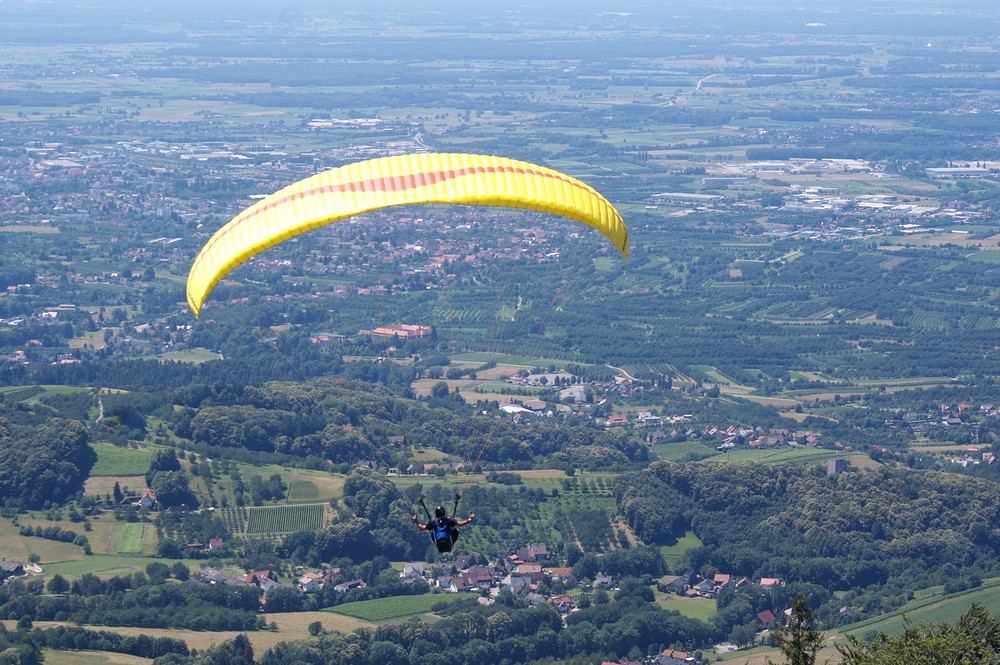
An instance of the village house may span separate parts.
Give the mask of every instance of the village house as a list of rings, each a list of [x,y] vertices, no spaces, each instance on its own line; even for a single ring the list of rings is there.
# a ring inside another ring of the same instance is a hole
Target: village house
[[[412,579],[423,578],[426,573],[425,568],[423,563],[415,562],[417,563],[408,563],[404,564],[403,570],[399,577],[403,579]]]
[[[673,579],[665,582],[658,583],[657,587],[661,592],[670,593],[682,593],[688,589],[688,580],[684,577],[677,577]]]
[[[544,595],[534,592],[530,592],[524,596],[524,602],[530,607],[538,607],[545,603],[547,599]]]
[[[715,584],[711,581],[706,579],[694,586],[690,591],[694,591],[694,595],[696,595],[707,598],[714,598],[717,592]]]
[[[298,586],[303,592],[308,593],[314,592],[323,587],[323,578],[322,574],[309,572],[300,577],[297,582]]]
[[[463,576],[451,577],[449,583],[446,589],[449,593],[469,592],[473,590],[474,586],[468,579]]]
[[[671,649],[666,649],[653,660],[654,665],[689,665],[696,660],[689,653]]]
[[[553,604],[561,613],[568,613],[574,609],[574,604],[573,599],[568,595],[564,594],[550,598],[549,602]]]
[[[651,412],[647,411],[642,411],[637,413],[637,418],[640,423],[644,425],[657,425],[661,423],[661,419],[657,416],[654,416]]]
[[[227,586],[239,587],[243,587],[256,586],[255,584],[246,582],[242,577],[238,578],[234,577],[230,577],[223,580],[223,584]]]
[[[757,618],[763,625],[768,626],[772,625],[776,620],[775,615],[769,610],[765,610],[756,614]]]
[[[200,570],[200,577],[203,582],[214,584],[224,583],[229,578],[220,571],[211,567],[205,567]]]
[[[593,588],[603,587],[610,588],[614,586],[614,580],[612,576],[599,573],[596,576],[593,581]]]
[[[471,555],[465,554],[460,554],[455,556],[455,558],[451,567],[452,571],[456,573],[468,569],[472,559]]]
[[[479,588],[491,586],[496,577],[494,568],[485,566],[474,566],[467,571],[466,576]]]
[[[155,496],[148,492],[139,497],[124,497],[119,505],[130,506],[136,508],[145,508],[151,510],[155,509],[158,504]]]
[[[11,561],[0,561],[0,572],[4,577],[13,576],[20,576],[25,574],[24,566],[20,563]]]
[[[573,577],[573,572],[572,568],[566,567],[557,567],[555,568],[551,568],[544,571],[551,581],[566,581]]]
[[[518,576],[528,578],[534,583],[539,583],[544,580],[541,564],[537,563],[525,563],[518,565],[515,571]]]
[[[509,575],[503,579],[502,584],[508,587],[516,596],[526,592],[531,588],[531,579],[514,575]]]
[[[255,585],[259,587],[261,591],[265,593],[278,584],[275,572],[268,570],[262,570],[249,573],[240,579],[243,582],[249,585]]]
[[[334,590],[341,593],[345,593],[350,590],[356,588],[363,588],[367,586],[367,583],[362,579],[355,579],[335,585]]]

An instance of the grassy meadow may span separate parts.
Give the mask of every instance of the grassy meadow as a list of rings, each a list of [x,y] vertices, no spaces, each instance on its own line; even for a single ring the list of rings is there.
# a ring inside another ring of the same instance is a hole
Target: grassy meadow
[[[91,471],[91,476],[142,476],[147,472],[152,455],[150,451],[142,449],[125,448],[103,443],[96,443],[91,445],[97,456],[97,461]]]

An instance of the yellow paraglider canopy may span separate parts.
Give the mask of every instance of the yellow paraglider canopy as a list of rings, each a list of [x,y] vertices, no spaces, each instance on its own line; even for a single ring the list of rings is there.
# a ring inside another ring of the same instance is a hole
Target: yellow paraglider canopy
[[[512,207],[551,213],[585,223],[601,231],[626,257],[629,249],[628,231],[618,211],[601,195],[585,183],[554,170],[526,162],[500,157],[469,154],[423,153],[388,157],[359,162],[314,175],[282,189],[243,211],[213,235],[196,257],[188,277],[187,296],[190,308],[197,317],[211,290],[225,275],[251,257],[287,239],[332,222],[375,209],[409,204],[438,203]]]

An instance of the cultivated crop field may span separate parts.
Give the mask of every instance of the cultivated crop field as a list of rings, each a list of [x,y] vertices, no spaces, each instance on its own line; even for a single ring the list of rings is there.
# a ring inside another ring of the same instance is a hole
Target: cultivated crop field
[[[682,442],[659,444],[652,447],[652,452],[660,459],[672,461],[679,461],[683,459],[695,457],[702,458],[718,455],[717,451],[696,441],[682,441]]]
[[[247,535],[272,535],[292,533],[298,531],[308,531],[321,529],[324,524],[325,504],[308,504],[302,505],[262,507],[255,507],[248,510]]]
[[[244,507],[230,507],[219,510],[218,514],[229,534],[237,534],[245,532],[248,518],[248,510]]]
[[[420,595],[398,596],[343,604],[325,611],[332,612],[372,622],[377,622],[400,617],[429,612],[434,605],[441,602],[448,602],[452,598],[439,594],[424,594]]]

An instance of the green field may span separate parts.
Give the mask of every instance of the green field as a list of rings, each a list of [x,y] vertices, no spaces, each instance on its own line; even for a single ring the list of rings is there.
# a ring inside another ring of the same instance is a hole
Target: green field
[[[310,481],[304,480],[294,480],[289,484],[288,497],[288,501],[315,500],[319,498],[319,490],[316,484]]]
[[[912,600],[891,616],[872,619],[845,627],[841,632],[860,636],[866,632],[873,630],[891,635],[902,634],[904,627],[904,614],[914,624],[925,622],[937,623],[944,622],[954,623],[973,603],[981,603],[991,614],[1000,615],[1000,578],[985,580],[981,587],[945,597],[943,592]]]
[[[258,474],[265,479],[276,473],[280,475],[283,482],[290,488],[287,497],[288,502],[299,502],[308,501],[314,503],[318,501],[328,501],[342,496],[344,477],[330,472],[306,469],[293,469],[273,464],[265,465],[252,465],[238,462],[237,466],[243,475],[244,479],[249,479],[253,474]]]
[[[837,457],[850,457],[842,452],[805,446],[777,446],[772,448],[762,449],[737,448],[725,453],[720,454],[710,461],[723,461],[735,463],[746,462],[780,463],[789,462],[800,464],[813,464]]]
[[[685,598],[672,594],[665,594],[657,593],[656,603],[665,610],[674,610],[687,617],[707,622],[718,611],[715,599],[699,598]]]
[[[75,560],[69,560],[47,564],[43,562],[43,567],[46,575],[58,573],[62,575],[75,577],[90,572],[102,577],[107,576],[130,574],[137,571],[144,571],[146,566],[154,559],[138,556],[95,555]],[[171,559],[155,559],[169,565],[177,560]],[[191,565],[203,565],[203,562],[184,561]]]
[[[996,262],[1000,261],[1000,250],[984,250],[971,255],[969,258],[975,260],[991,262]]]
[[[466,352],[452,355],[450,360],[460,362],[479,362],[483,363],[492,362],[499,364],[503,364],[518,365],[526,367],[546,367],[553,365],[560,369],[569,363],[565,361],[553,360],[528,356],[518,356],[499,353],[477,352]]]
[[[696,441],[684,441],[675,443],[659,444],[652,447],[652,451],[659,459],[673,461],[677,461],[688,458],[703,458],[718,455],[719,452],[708,446]]]
[[[91,446],[97,455],[97,461],[91,471],[91,476],[137,476],[144,475],[148,470],[152,455],[149,451],[123,448],[107,444],[92,444]]]
[[[455,597],[438,594],[424,594],[421,595],[397,596],[371,600],[348,603],[324,610],[372,622],[430,612],[433,606],[441,602],[455,602]]]
[[[142,549],[142,543],[145,525],[141,523],[130,523],[125,525],[120,535],[117,547],[117,553],[124,554],[141,553]]]
[[[694,533],[689,531],[679,539],[672,545],[661,546],[660,551],[670,570],[675,572],[680,569],[683,555],[689,550],[702,546],[702,542]],[[667,575],[669,579],[673,575]]]
[[[259,507],[250,508],[248,517],[247,530],[247,535],[258,535],[285,534],[300,531],[318,530],[323,527],[325,506],[321,504],[308,504],[306,505]]]

